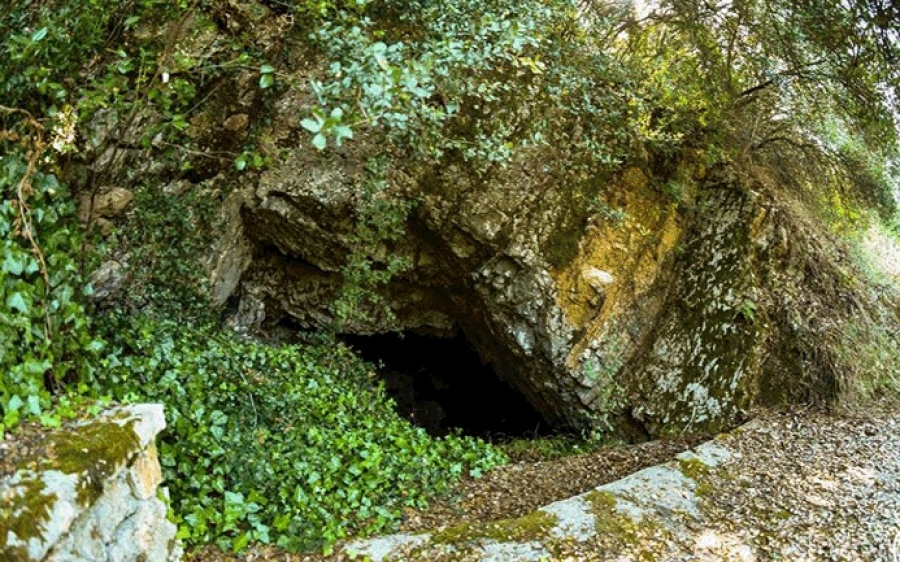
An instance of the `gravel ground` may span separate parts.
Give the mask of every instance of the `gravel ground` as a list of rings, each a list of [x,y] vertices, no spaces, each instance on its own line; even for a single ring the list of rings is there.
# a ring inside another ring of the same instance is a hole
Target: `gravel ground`
[[[741,459],[717,472],[709,482],[710,492],[705,498],[705,510],[719,535],[754,546],[759,560],[862,560],[900,562],[900,413],[894,408],[881,407],[862,415],[831,417],[820,414],[806,415],[796,414],[772,416],[760,420],[724,442],[731,448],[741,453]]]
[[[37,423],[25,422],[18,426],[14,432],[7,432],[0,442],[0,478],[13,474],[17,469],[26,468],[35,468],[38,459],[46,456],[45,450],[46,446],[45,438],[48,431]]]
[[[663,502],[624,534],[621,527],[593,519],[597,532],[584,536],[495,544],[474,552],[448,552],[444,546],[419,551],[416,560],[505,560],[544,559],[566,561],[614,560],[789,561],[853,561],[900,562],[900,408],[884,405],[856,414],[830,415],[816,412],[764,413],[739,430],[718,438],[715,444],[733,452],[733,457],[719,466],[693,475],[696,484],[682,492],[698,509],[689,513],[671,511]],[[431,525],[438,527],[463,519],[476,520],[514,517],[556,497],[548,488],[579,489],[592,470],[608,477],[625,464],[614,460],[632,455],[647,460],[656,455],[664,461],[679,449],[671,443],[643,445],[632,449],[615,449],[552,462],[507,467],[479,481],[464,482],[457,491],[462,499],[437,505],[433,512],[411,513],[404,526],[411,531]],[[205,550],[197,560],[326,560],[320,556],[287,554],[270,549],[251,550],[239,558]],[[653,505],[654,493],[649,485],[643,505]],[[641,461],[630,461],[635,470],[647,465]],[[652,479],[658,466],[643,472]],[[614,489],[618,481],[604,488]]]
[[[816,413],[767,414],[716,442],[741,456],[699,478],[698,494],[702,515],[699,519],[683,521],[682,531],[671,533],[648,533],[632,544],[622,545],[598,535],[590,541],[565,543],[551,558],[568,562],[585,560],[760,561],[821,561],[900,562],[900,414],[896,407],[880,406],[864,414],[832,416]]]

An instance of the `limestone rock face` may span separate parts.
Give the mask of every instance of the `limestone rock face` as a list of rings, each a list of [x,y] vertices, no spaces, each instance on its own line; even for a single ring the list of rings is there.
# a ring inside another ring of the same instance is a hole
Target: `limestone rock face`
[[[683,162],[678,170],[683,192],[676,199],[659,187],[662,180],[649,169],[627,166],[590,193],[570,183],[547,155],[529,154],[501,170],[480,176],[460,165],[418,170],[414,165],[391,172],[389,195],[418,201],[406,222],[406,235],[371,254],[375,268],[392,256],[406,258],[412,267],[378,289],[393,314],[372,313],[368,319],[350,319],[342,329],[355,335],[402,331],[449,336],[460,330],[502,379],[521,391],[551,424],[576,428],[611,427],[628,437],[639,438],[679,430],[715,430],[737,423],[751,406],[812,398],[830,400],[839,392],[840,367],[835,350],[815,351],[820,342],[833,341],[853,315],[851,308],[828,304],[839,293],[865,308],[872,299],[858,291],[834,285],[830,277],[841,278],[841,246],[804,215],[803,210],[767,179]],[[243,331],[285,319],[302,328],[314,329],[334,324],[331,305],[343,285],[340,270],[352,250],[368,156],[377,150],[363,142],[353,148],[335,148],[322,155],[301,146],[240,191],[240,211],[232,214],[226,244],[212,281],[217,303],[240,294],[238,312],[231,320]],[[813,304],[818,316],[794,318],[796,311]],[[803,361],[809,356],[833,358],[811,365]]]
[[[75,427],[54,431],[45,438],[49,455],[41,459],[22,459],[21,469],[0,478],[0,559],[14,561],[90,561],[105,560],[127,562],[145,560],[173,561],[181,559],[181,550],[175,538],[176,528],[166,517],[167,507],[157,494],[165,494],[154,438],[165,426],[161,405],[134,405],[108,411],[96,419]]]

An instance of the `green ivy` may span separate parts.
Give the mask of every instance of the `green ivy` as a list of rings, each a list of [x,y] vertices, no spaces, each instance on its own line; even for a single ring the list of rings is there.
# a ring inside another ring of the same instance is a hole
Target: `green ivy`
[[[51,405],[51,391],[79,381],[88,373],[102,346],[101,341],[92,337],[89,317],[80,301],[87,288],[81,280],[76,256],[81,240],[79,228],[74,221],[74,207],[68,194],[53,174],[30,170],[24,156],[14,150],[0,158],[0,243],[2,250],[0,269],[0,373],[0,433],[16,425],[23,416],[44,416],[48,424],[53,422],[46,412]]]
[[[412,266],[409,257],[392,253],[392,245],[406,233],[406,220],[416,201],[393,197],[388,192],[387,174],[390,163],[386,157],[377,157],[370,160],[367,167],[367,179],[361,187],[359,195],[360,201],[355,207],[355,230],[349,241],[350,252],[341,270],[343,283],[340,294],[331,306],[337,323],[334,328],[339,333],[349,321],[372,320],[374,315],[381,315],[391,319],[393,313],[378,291],[378,287],[383,285]]]
[[[166,194],[161,189],[147,186],[136,189],[132,217],[111,243],[131,250],[132,271],[123,304],[130,311],[142,311],[163,317],[204,322],[213,314],[208,298],[207,278],[202,263],[195,257],[209,252],[213,242],[213,234],[218,223],[217,207],[222,200],[198,188],[181,195]]]
[[[116,399],[164,402],[169,426],[161,442],[161,455],[180,537],[191,544],[217,543],[221,548],[239,550],[251,542],[269,543],[292,549],[322,548],[345,536],[390,531],[399,521],[403,507],[420,506],[464,473],[479,473],[506,461],[504,455],[481,441],[453,436],[436,440],[399,417],[369,367],[344,346],[326,340],[317,344],[274,346],[240,340],[211,329],[193,329],[176,323],[117,318],[106,325],[113,348],[96,371],[94,383],[113,391]]]

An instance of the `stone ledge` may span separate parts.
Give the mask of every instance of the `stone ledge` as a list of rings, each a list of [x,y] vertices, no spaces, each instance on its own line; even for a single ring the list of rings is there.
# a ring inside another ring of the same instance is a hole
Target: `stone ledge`
[[[47,432],[44,438],[46,455],[40,458],[23,458],[16,465],[23,467],[0,479],[0,559],[12,561],[67,561],[112,560],[116,561],[159,560],[178,560],[182,551],[175,540],[176,527],[166,519],[167,506],[158,496],[167,493],[160,486],[162,479],[154,438],[165,428],[163,407],[154,403],[112,407],[94,419]]]

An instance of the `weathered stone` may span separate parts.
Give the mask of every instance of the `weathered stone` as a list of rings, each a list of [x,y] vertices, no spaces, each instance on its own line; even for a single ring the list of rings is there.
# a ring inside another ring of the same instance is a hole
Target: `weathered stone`
[[[227,130],[233,132],[239,132],[245,130],[249,122],[249,116],[245,113],[233,114],[225,120],[222,126]]]
[[[228,197],[222,209],[222,216],[225,227],[220,236],[214,255],[214,265],[211,274],[211,299],[215,305],[219,306],[225,303],[235,291],[244,272],[251,260],[252,248],[244,232],[244,226],[240,215],[240,211],[246,196],[243,192],[235,192]]]
[[[157,489],[162,482],[162,473],[155,444],[151,444],[150,446],[137,456],[129,471],[128,480],[132,494],[140,500],[148,500],[154,497]]]
[[[94,291],[92,298],[95,300],[103,300],[117,295],[121,290],[124,284],[126,277],[126,271],[122,264],[116,261],[111,260],[102,263],[98,269],[93,272],[90,277],[92,286]]]
[[[124,212],[134,199],[134,195],[131,190],[119,187],[114,187],[103,191],[92,198],[89,194],[82,198],[80,206],[79,216],[82,222],[87,222],[90,217],[95,220],[100,217],[105,218],[113,218],[118,216]]]
[[[176,527],[166,519],[166,505],[156,497],[162,479],[154,441],[156,436],[165,426],[161,405],[132,405],[109,410],[96,419],[58,430],[47,437],[56,454],[44,459],[21,459],[28,466],[0,480],[0,497],[3,501],[0,517],[0,559],[7,560],[58,562],[108,560],[135,562],[148,560],[171,561],[180,559],[181,551],[175,539]],[[62,449],[80,435],[93,435],[75,457],[69,457]],[[132,439],[122,440],[128,434]]]
[[[589,559],[617,560],[616,551],[626,554],[629,542],[635,542],[636,530],[644,527],[648,533],[658,537],[697,538],[696,543],[684,541],[686,548],[693,548],[694,552],[704,552],[710,549],[709,538],[694,530],[704,518],[699,491],[705,472],[740,458],[739,454],[716,442],[706,442],[682,460],[651,467],[584,493],[540,508],[537,512],[505,523],[509,529],[519,529],[509,536],[490,540],[471,540],[472,536],[491,536],[496,534],[490,523],[474,523],[467,533],[448,541],[443,538],[446,533],[401,534],[350,542],[340,547],[344,553],[365,555],[374,561],[391,560],[431,560],[446,552],[451,560],[462,559],[483,562],[497,562],[509,560],[544,560],[553,557],[549,554],[560,544],[591,543],[594,539],[609,540],[615,546],[607,558],[599,554]],[[547,533],[528,531],[532,526],[529,521],[549,515],[553,524]],[[693,469],[697,474],[685,473],[686,469]]]
[[[183,179],[179,179],[166,184],[163,188],[163,192],[167,195],[176,196],[174,197],[180,196],[189,191],[194,187],[194,184],[189,181]]]
[[[105,238],[111,234],[115,228],[115,223],[108,219],[101,217],[95,218],[94,226],[96,230]]]

